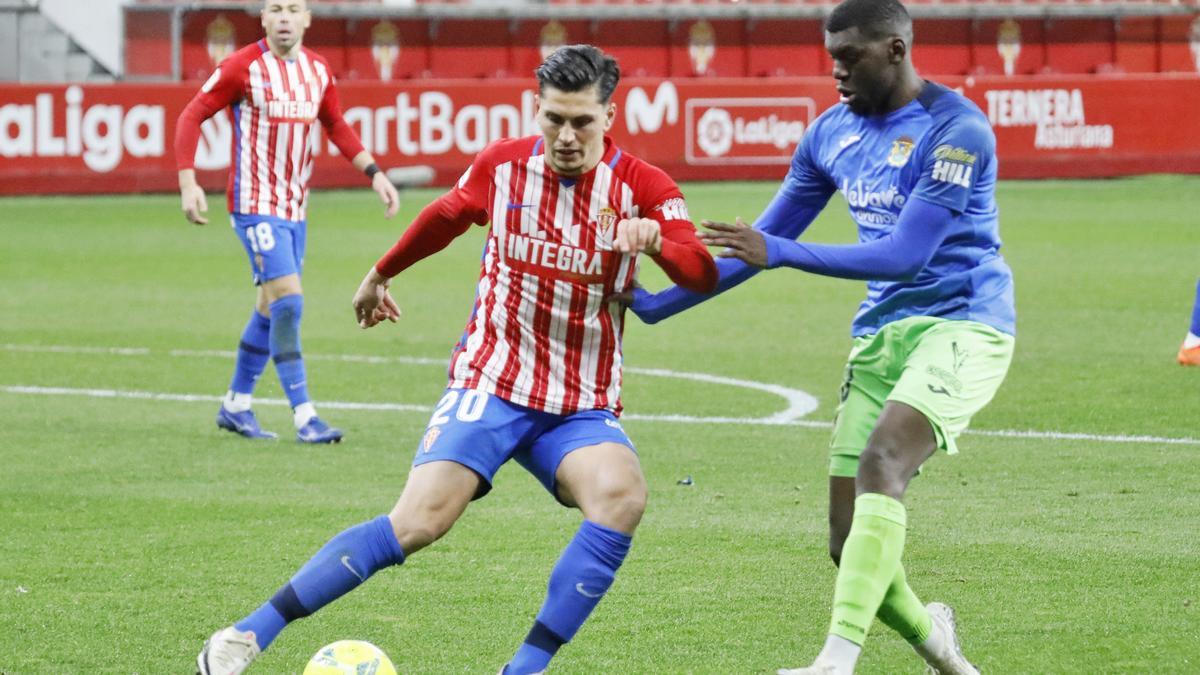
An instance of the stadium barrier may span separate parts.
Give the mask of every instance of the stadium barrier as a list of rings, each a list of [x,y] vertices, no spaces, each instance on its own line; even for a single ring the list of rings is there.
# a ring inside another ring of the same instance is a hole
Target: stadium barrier
[[[947,85],[958,87],[985,111],[996,131],[1002,178],[1099,177],[1153,172],[1200,173],[1200,128],[1194,121],[1200,106],[1200,77],[1192,74],[1110,77],[1050,77],[940,78]],[[177,183],[172,147],[176,118],[196,91],[195,84],[61,86],[7,85],[0,88],[0,194],[119,193],[175,190]],[[625,149],[667,170],[677,180],[781,179],[797,142],[819,113],[837,101],[830,78],[644,79],[624,80],[615,97],[618,110],[613,135]],[[534,133],[534,93],[529,80],[485,81],[428,81],[384,84],[343,83],[340,91],[347,119],[383,166],[423,165],[432,167],[437,185],[453,183],[477,152],[494,138]],[[223,188],[233,132],[227,112],[206,122],[197,157],[202,184],[211,189]],[[359,186],[366,182],[319,136],[313,185],[320,187]]]
[[[806,4],[812,15],[695,16],[688,13],[719,5],[694,5],[676,9],[677,18],[663,18],[660,6],[628,5],[625,9],[658,9],[657,15],[600,14],[553,18],[526,15],[518,18],[455,16],[319,16],[305,37],[305,44],[321,54],[342,81],[527,77],[550,50],[562,44],[590,41],[617,57],[625,75],[644,77],[788,77],[827,76],[832,65],[823,48],[822,14],[827,8]],[[1067,6],[1057,2],[995,3],[985,13],[969,16],[916,18],[914,62],[921,73],[934,76],[1187,72],[1200,72],[1200,13],[1181,4],[1113,3],[1078,5],[1109,13],[1101,15],[1050,15],[1050,10]],[[205,80],[220,59],[262,36],[259,16],[241,11],[197,10],[175,15],[130,7],[125,18],[125,78],[147,81]],[[1171,9],[1179,13],[1143,16],[1126,14],[1140,7],[1149,12]],[[749,10],[783,6],[741,2],[738,6]],[[600,7],[578,6],[579,11],[600,12]],[[1038,14],[1022,15],[1021,8],[1038,10]]]

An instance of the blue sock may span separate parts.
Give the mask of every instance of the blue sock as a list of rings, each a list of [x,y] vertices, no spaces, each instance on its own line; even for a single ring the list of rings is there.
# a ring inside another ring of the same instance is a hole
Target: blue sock
[[[613,582],[617,570],[628,553],[632,540],[630,536],[585,520],[555,566],[550,577],[548,594],[533,627],[505,671],[508,675],[524,675],[544,670],[560,647],[573,637]]]
[[[237,353],[235,371],[230,388],[235,393],[251,394],[268,361],[270,353],[269,335],[271,320],[254,310],[242,334]]]
[[[1200,336],[1200,281],[1197,285],[1196,296],[1193,311],[1190,331],[1192,335]]]
[[[375,572],[385,567],[403,564],[405,557],[387,516],[383,515],[343,531],[328,542],[267,602],[234,626],[240,631],[253,630],[260,648],[265,650],[288,623],[307,616],[357,587]]]
[[[300,347],[300,324],[303,311],[303,296],[295,294],[283,297],[270,304],[271,319],[270,324],[270,350],[281,384],[290,404],[293,408],[310,400],[308,395],[305,369]]]

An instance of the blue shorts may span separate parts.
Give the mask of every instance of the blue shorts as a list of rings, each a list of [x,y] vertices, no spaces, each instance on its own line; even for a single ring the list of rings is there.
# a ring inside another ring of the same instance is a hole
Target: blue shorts
[[[287,220],[272,216],[233,213],[231,217],[231,225],[241,241],[250,261],[254,283],[259,285],[266,281],[292,274],[300,274],[302,270],[306,240],[306,223]]]
[[[555,474],[563,458],[572,451],[605,442],[621,444],[636,451],[614,414],[607,410],[587,410],[564,416],[525,408],[481,391],[450,388],[436,406],[413,460],[413,467],[429,462],[446,460],[456,462],[473,470],[482,479],[475,500],[491,491],[493,475],[512,457],[540,481],[557,500]]]

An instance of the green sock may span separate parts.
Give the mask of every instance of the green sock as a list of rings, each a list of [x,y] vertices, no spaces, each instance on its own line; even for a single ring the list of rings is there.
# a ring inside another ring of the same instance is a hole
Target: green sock
[[[830,634],[837,635],[860,645],[865,641],[868,630],[900,564],[906,529],[906,510],[902,503],[885,495],[874,493],[865,493],[857,496],[851,528],[844,545],[835,587]]]
[[[897,570],[877,612],[877,616],[881,622],[891,628],[912,645],[922,644],[928,638],[932,629],[932,621],[928,612],[906,582],[905,571],[902,564],[897,566]]]

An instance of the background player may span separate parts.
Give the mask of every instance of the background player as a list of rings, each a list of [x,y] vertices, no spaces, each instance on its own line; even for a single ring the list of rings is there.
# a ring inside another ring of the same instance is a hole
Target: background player
[[[491,224],[470,321],[451,358],[449,384],[428,425],[401,496],[391,513],[347,529],[328,542],[273,598],[243,620],[214,634],[198,657],[200,673],[239,673],[291,621],[308,615],[359,585],[378,569],[397,564],[445,534],[473,500],[489,492],[495,472],[512,457],[528,470],[563,504],[581,509],[585,520],[550,574],[548,595],[528,636],[502,672],[518,675],[543,671],[560,647],[572,638],[612,583],[645,508],[646,488],[638,459],[619,422],[622,355],[623,307],[609,298],[633,286],[639,252],[648,254],[676,284],[704,293],[716,283],[716,266],[696,235],[680,191],[664,172],[622,151],[605,137],[617,110],[610,100],[620,75],[615,61],[592,46],[576,45],[558,49],[538,69],[537,120],[542,136],[496,141],[479,154],[455,188],[426,207],[393,248],[367,274],[352,302],[362,328],[399,317],[399,308],[387,292],[391,277],[444,247],[474,224]]]
[[[241,337],[231,384],[217,416],[217,426],[251,438],[276,438],[275,434],[261,429],[251,408],[252,392],[270,357],[274,362],[284,391],[292,407],[298,441],[313,443],[340,442],[343,433],[321,421],[309,396],[299,335],[304,300],[300,280],[305,248],[308,180],[312,172],[313,126],[318,120],[343,155],[368,176],[376,193],[386,205],[386,217],[391,218],[400,206],[396,191],[343,118],[332,71],[324,59],[301,44],[312,19],[305,0],[267,0],[261,14],[266,37],[226,58],[182,113],[177,124],[175,150],[183,210],[189,222],[205,224],[206,198],[194,175],[194,156],[202,122],[230,106],[234,127],[232,159],[226,190],[231,223],[248,254],[257,291],[255,307]]]
[[[1189,366],[1200,366],[1200,282],[1198,282],[1196,292],[1190,329],[1183,342],[1178,353],[1177,358],[1180,365]]]
[[[955,437],[994,395],[1011,361],[1015,330],[1011,271],[999,253],[998,213],[994,198],[997,167],[994,136],[983,113],[964,97],[919,77],[911,63],[912,23],[904,7],[894,0],[848,0],[833,10],[826,23],[826,40],[841,101],[819,117],[797,147],[788,176],[754,228],[712,222],[701,238],[711,245],[724,247],[719,289],[731,288],[764,267],[792,267],[818,274],[870,281],[851,330],[854,338],[832,439],[830,474],[830,554],[839,565],[830,633],[812,667],[780,673],[850,673],[875,615],[906,638],[937,673],[977,673],[960,653],[951,608],[936,602],[924,608],[907,583],[901,562],[907,514],[901,500],[911,477],[938,448],[956,453]],[[838,189],[843,193],[859,232],[859,245],[802,244],[795,241]],[[635,293],[634,311],[654,322],[708,298],[675,287],[656,295]]]

